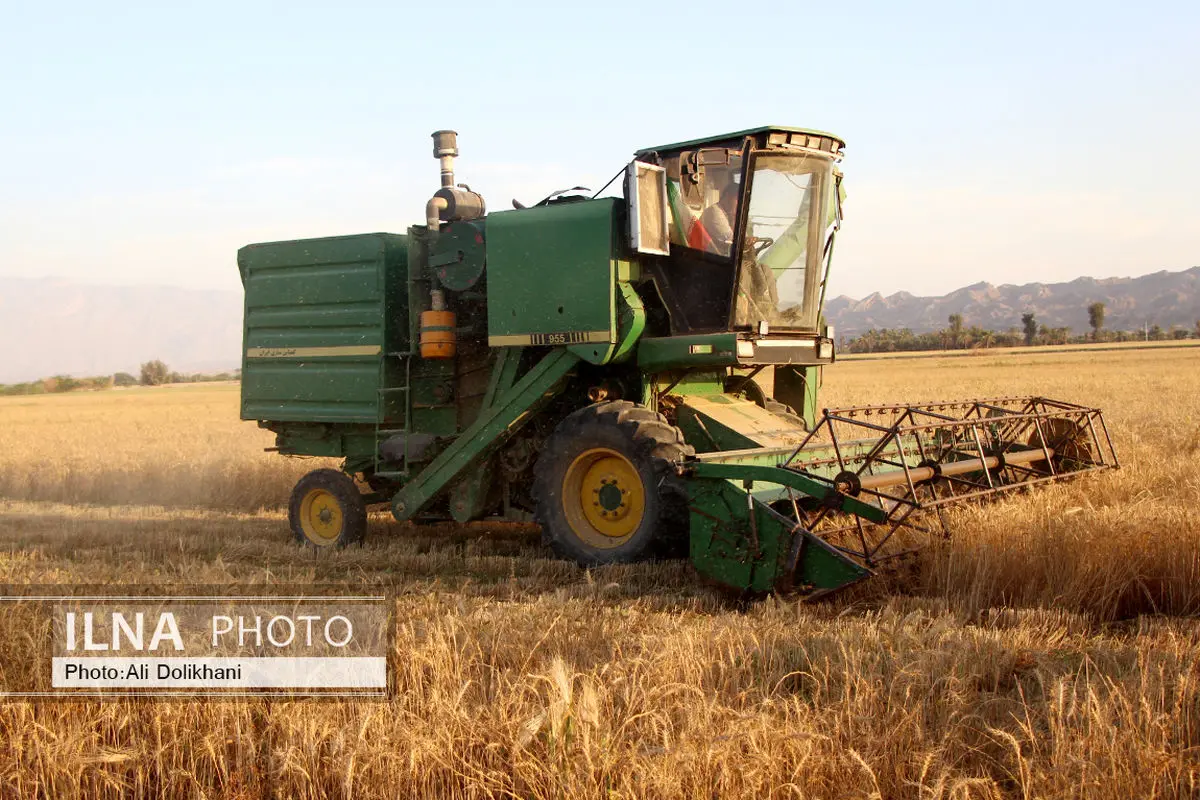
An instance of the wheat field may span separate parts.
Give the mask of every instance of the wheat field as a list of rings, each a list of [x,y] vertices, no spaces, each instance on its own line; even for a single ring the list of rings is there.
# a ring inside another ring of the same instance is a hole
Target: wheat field
[[[237,386],[165,387],[0,400],[0,582],[11,584],[340,585],[395,594],[396,640],[390,659],[394,692],[387,701],[22,701],[0,705],[0,797],[275,798],[734,798],[1066,798],[1194,797],[1200,795],[1200,430],[1200,350],[1166,349],[842,362],[826,370],[823,400],[828,406],[1034,393],[1103,407],[1124,468],[953,514],[954,539],[925,553],[910,574],[872,582],[815,605],[780,598],[740,607],[697,583],[683,562],[621,566],[586,572],[547,556],[533,528],[502,524],[399,526],[377,513],[364,546],[319,556],[291,545],[282,507],[296,478],[318,464],[263,452],[272,436],[237,420]],[[0,647],[9,660],[21,640],[6,636]]]

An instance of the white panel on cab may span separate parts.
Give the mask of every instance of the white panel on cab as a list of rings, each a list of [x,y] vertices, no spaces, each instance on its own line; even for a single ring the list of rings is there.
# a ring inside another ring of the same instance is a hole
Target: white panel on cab
[[[629,207],[629,239],[631,248],[639,253],[655,255],[669,255],[668,205],[666,185],[666,172],[664,168],[635,160],[628,165],[626,179],[626,194]]]

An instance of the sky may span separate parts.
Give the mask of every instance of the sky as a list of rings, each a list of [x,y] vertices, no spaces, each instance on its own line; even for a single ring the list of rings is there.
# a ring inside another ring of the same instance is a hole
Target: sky
[[[236,250],[245,243],[382,230],[399,232],[422,221],[425,201],[440,184],[429,133],[445,127],[459,131],[457,174],[497,210],[578,184],[598,189],[642,147],[769,124],[832,130],[846,141],[846,220],[837,245],[829,295],[899,291],[937,295],[981,280],[997,284],[1135,275],[1200,265],[1200,3],[797,3],[748,6],[726,3],[322,3],[0,3],[0,275],[55,276],[91,283],[150,284],[237,290]]]

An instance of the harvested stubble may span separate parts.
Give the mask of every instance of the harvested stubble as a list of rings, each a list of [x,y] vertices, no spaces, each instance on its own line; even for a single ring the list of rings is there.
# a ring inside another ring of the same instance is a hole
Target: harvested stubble
[[[532,529],[503,525],[399,527],[376,515],[367,546],[317,558],[290,547],[279,503],[306,465],[261,455],[270,437],[234,421],[235,391],[148,392],[0,402],[0,487],[9,500],[0,509],[0,581],[33,583],[182,582],[227,585],[330,583],[397,591],[398,634],[391,661],[396,695],[386,702],[12,702],[0,709],[0,796],[286,797],[1184,797],[1200,793],[1200,602],[1200,482],[1193,464],[1200,450],[1200,357],[1185,351],[1127,353],[847,363],[826,372],[829,405],[1035,392],[1104,406],[1125,469],[954,514],[955,540],[927,554],[914,571],[812,607],[778,600],[738,609],[693,582],[684,564],[626,566],[586,573],[545,557]],[[76,483],[23,482],[22,459]],[[120,474],[125,493],[108,497],[86,475]],[[177,508],[64,505],[35,501],[163,503]],[[197,472],[164,469],[188,462]]]

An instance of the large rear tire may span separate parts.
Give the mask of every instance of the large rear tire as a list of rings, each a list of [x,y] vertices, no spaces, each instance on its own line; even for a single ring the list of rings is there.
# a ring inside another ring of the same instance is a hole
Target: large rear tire
[[[334,469],[319,469],[305,475],[298,482],[292,493],[289,505],[289,524],[297,541],[321,549],[333,547],[342,548],[365,537],[367,523],[366,506],[362,495],[353,479],[344,473]]]
[[[658,556],[672,557],[686,552],[689,514],[686,488],[673,465],[695,452],[684,441],[680,431],[650,409],[627,401],[610,401],[582,408],[565,418],[546,441],[535,467],[533,494],[536,501],[535,519],[543,528],[543,540],[561,557],[585,566],[631,562]]]

